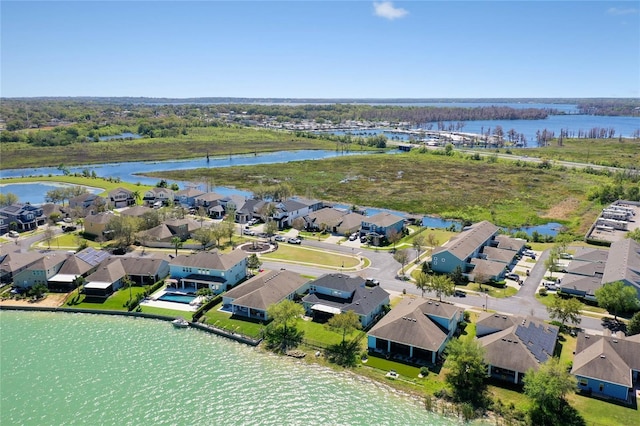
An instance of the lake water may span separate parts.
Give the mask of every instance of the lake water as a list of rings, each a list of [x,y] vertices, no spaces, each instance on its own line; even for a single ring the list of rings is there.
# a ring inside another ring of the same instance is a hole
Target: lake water
[[[11,193],[16,194],[21,202],[29,202],[32,204],[41,204],[45,203],[46,192],[57,188],[77,186],[69,184],[53,182],[44,182],[42,183],[0,184],[0,193]],[[84,186],[90,192],[96,194],[103,192],[103,189]]]
[[[185,425],[208,424],[269,425],[454,425],[454,421],[425,411],[419,402],[400,395],[383,385],[369,382],[354,375],[267,354],[250,347],[193,329],[175,329],[167,322],[96,315],[0,311],[0,406],[0,425],[50,425],[73,424],[100,425]]]
[[[99,137],[100,142],[101,141],[113,140],[126,139],[138,139],[142,138],[142,136],[138,134],[129,132],[125,132],[117,135],[112,135]]]

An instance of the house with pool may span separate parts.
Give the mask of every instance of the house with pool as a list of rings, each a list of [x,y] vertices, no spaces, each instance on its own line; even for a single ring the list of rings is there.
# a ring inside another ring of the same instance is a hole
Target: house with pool
[[[240,249],[236,249],[230,253],[222,254],[216,250],[212,251],[203,251],[187,255],[180,255],[169,261],[169,270],[171,279],[170,283],[187,292],[195,292],[202,288],[209,288],[215,295],[230,289],[247,277],[247,253]]]
[[[367,334],[369,352],[380,355],[416,364],[436,364],[443,352],[448,342],[453,336],[463,318],[463,310],[450,304],[419,298],[405,298],[383,317]]]
[[[294,272],[286,270],[278,270],[258,274],[245,282],[226,292],[223,296],[223,310],[230,311],[233,315],[265,321],[269,320],[267,309],[272,305],[279,303],[285,299],[292,300],[297,296],[301,296],[308,291],[310,280]]]

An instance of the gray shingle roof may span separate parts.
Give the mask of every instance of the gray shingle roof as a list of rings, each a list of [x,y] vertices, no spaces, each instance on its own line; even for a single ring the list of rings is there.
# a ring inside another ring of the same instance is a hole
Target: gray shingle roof
[[[294,272],[285,270],[286,271],[270,271],[256,276],[227,292],[224,297],[229,297],[234,299],[233,304],[256,309],[265,310],[273,304],[278,303],[290,294],[301,288],[301,287],[310,280]]]
[[[434,251],[435,254],[445,251],[449,252],[457,258],[464,261],[476,250],[484,244],[494,235],[498,232],[499,228],[488,221],[482,221],[468,228],[462,232],[456,237],[450,240],[446,245],[438,247]]]
[[[483,248],[483,254],[485,254],[487,260],[497,261],[504,263],[510,263],[514,259],[515,253],[514,251],[493,247],[487,246]]]
[[[440,349],[448,337],[448,333],[427,316],[425,310],[429,309],[429,302],[423,299],[417,299],[405,298],[377,323],[367,334],[379,338],[431,351],[436,351]],[[431,305],[436,305],[432,301]]]
[[[400,221],[404,221],[403,217],[386,212],[381,212],[369,217],[363,217],[361,222],[365,222],[373,224],[379,227],[387,227],[395,224]]]
[[[247,257],[247,253],[240,249],[237,249],[227,254],[221,254],[217,251],[206,251],[188,255],[180,255],[171,261],[170,264],[179,266],[203,268],[215,270],[225,271],[230,269]]]
[[[640,244],[629,238],[612,243],[602,280],[603,284],[611,283],[617,281],[622,281],[629,285],[633,285],[640,294]]]
[[[106,261],[92,274],[87,277],[86,280],[88,282],[108,282],[112,283],[117,281],[123,278],[126,274],[123,266],[119,259],[112,259]]]
[[[592,262],[600,262],[604,263],[607,261],[608,253],[610,253],[606,250],[589,248],[587,247],[578,247],[573,257],[576,260],[580,260]]]
[[[622,385],[626,387],[632,387],[632,370],[640,371],[640,340],[607,336],[593,336],[580,332],[578,336],[575,355],[572,370],[572,374],[601,380]]]
[[[602,274],[605,268],[605,264],[598,262],[591,262],[575,260],[572,260],[566,268],[567,273],[586,276],[595,276],[597,273]]]
[[[526,241],[510,237],[506,235],[497,235],[494,240],[498,242],[498,248],[502,249],[515,251],[519,251],[523,248],[526,243]]]

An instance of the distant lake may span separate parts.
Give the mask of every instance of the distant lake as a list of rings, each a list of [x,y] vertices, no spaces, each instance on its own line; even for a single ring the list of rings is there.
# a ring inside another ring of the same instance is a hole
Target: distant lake
[[[142,138],[142,136],[138,134],[127,132],[126,132],[116,135],[104,136],[97,138],[101,141],[115,140],[122,139],[137,139]]]
[[[41,183],[30,183],[8,184],[0,184],[0,194],[12,193],[18,196],[19,202],[28,202],[32,204],[37,205],[45,203],[45,198],[47,192],[57,188],[66,187],[79,186],[70,184],[53,182],[43,182]],[[84,186],[90,193],[97,194],[103,192],[105,189]]]

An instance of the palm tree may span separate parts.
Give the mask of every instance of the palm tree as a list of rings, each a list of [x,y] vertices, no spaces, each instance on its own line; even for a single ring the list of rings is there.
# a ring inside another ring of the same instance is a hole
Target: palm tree
[[[140,191],[138,190],[136,190],[131,193],[133,194],[131,194],[134,199],[137,205],[139,203],[142,197]]]
[[[177,257],[179,248],[182,248],[183,244],[183,241],[178,237],[173,237],[171,240],[171,244],[175,249],[175,256]]]

